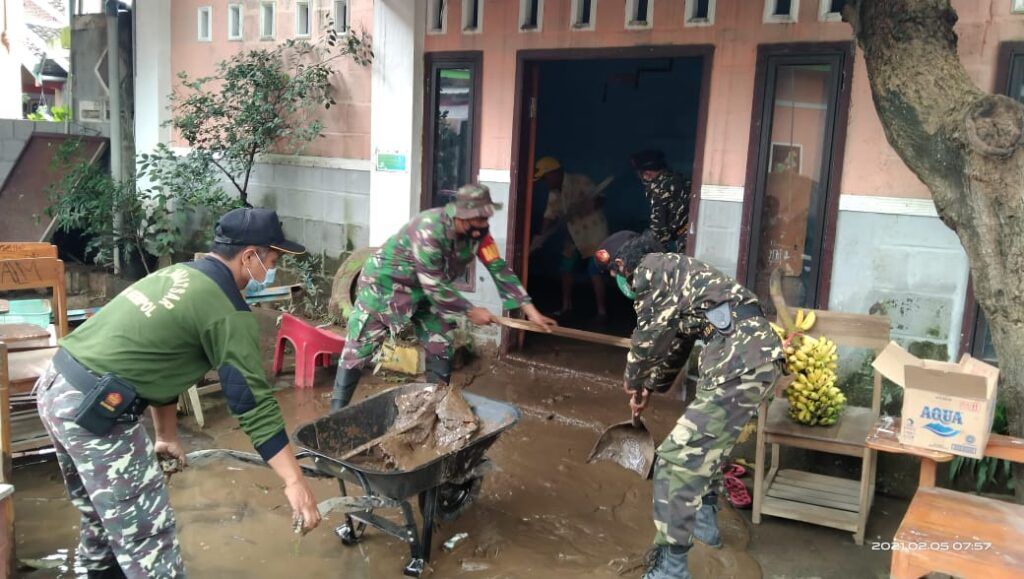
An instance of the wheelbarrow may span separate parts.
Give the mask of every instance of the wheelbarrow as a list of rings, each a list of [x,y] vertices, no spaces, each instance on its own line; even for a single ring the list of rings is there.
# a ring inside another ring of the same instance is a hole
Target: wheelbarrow
[[[334,530],[344,546],[353,546],[360,540],[367,526],[371,526],[410,545],[410,558],[403,571],[406,576],[419,577],[430,558],[434,520],[449,521],[458,517],[480,492],[483,476],[490,465],[484,455],[501,433],[518,422],[522,414],[515,406],[469,393],[463,395],[480,420],[480,430],[462,449],[441,456],[411,470],[377,470],[340,457],[369,441],[387,433],[397,417],[396,397],[431,386],[427,384],[412,384],[388,390],[300,427],[293,436],[303,455],[311,457],[318,472],[337,478],[342,498],[347,496],[346,482],[357,484],[366,496],[381,497],[380,504],[399,507],[405,523],[399,524],[375,514],[372,509],[345,514],[344,522]],[[418,529],[410,500],[416,496],[423,520],[422,529]]]

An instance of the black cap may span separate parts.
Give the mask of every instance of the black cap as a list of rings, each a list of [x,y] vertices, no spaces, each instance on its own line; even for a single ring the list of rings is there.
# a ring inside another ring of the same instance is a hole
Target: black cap
[[[633,165],[636,170],[660,170],[667,167],[664,154],[661,150],[645,150],[633,154],[631,160]]]
[[[216,224],[214,242],[228,245],[269,247],[278,251],[291,254],[304,254],[306,250],[303,245],[286,240],[279,220],[275,211],[261,208],[239,208],[230,211],[221,217]]]

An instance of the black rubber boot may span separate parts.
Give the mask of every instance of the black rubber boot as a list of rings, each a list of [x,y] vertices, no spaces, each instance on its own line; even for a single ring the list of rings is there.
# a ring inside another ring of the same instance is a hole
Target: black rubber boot
[[[126,579],[126,576],[119,566],[115,564],[115,566],[101,570],[87,570],[87,575],[88,579]]]
[[[362,370],[358,368],[352,369],[347,369],[340,365],[339,366],[333,389],[331,404],[331,412],[337,411],[347,406],[351,400],[354,394],[362,374]]]
[[[718,496],[716,492],[712,491],[702,497],[702,505],[696,515],[696,526],[693,534],[694,538],[713,548],[722,548],[722,541],[717,523],[718,501]]]
[[[689,547],[673,545],[671,546],[658,546],[648,553],[647,569],[642,579],[692,579],[688,566],[688,555]]]
[[[427,356],[425,363],[425,380],[429,383],[438,383],[449,384],[451,379],[452,371],[452,364],[450,359],[438,356]]]

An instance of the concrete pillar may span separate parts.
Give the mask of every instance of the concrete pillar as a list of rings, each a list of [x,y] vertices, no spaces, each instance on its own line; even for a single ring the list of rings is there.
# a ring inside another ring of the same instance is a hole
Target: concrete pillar
[[[170,143],[170,129],[161,125],[167,118],[168,97],[172,89],[171,52],[171,2],[164,0],[135,0],[134,5],[136,56],[135,67],[135,145],[137,154],[152,152],[158,143]]]
[[[371,158],[372,166],[370,188],[370,245],[379,245],[400,228],[420,207],[423,113],[423,37],[425,29],[426,2],[403,0],[374,0],[373,42],[374,60],[372,67],[371,120]]]

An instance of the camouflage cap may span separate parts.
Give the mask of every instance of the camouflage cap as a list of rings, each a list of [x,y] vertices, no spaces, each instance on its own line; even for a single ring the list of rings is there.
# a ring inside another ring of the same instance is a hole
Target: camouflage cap
[[[471,219],[492,216],[496,210],[501,209],[503,205],[492,201],[488,186],[476,183],[472,183],[459,188],[452,203],[455,207],[455,217],[462,219]]]

